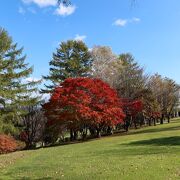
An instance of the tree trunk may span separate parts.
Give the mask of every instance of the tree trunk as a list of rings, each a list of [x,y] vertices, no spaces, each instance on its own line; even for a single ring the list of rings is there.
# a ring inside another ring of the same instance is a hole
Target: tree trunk
[[[107,134],[113,134],[112,129],[109,125],[107,129]]]
[[[78,135],[77,131],[74,131],[74,140],[77,140],[78,136]]]
[[[126,120],[125,125],[125,129],[127,133],[129,130],[130,123],[129,120]]]
[[[97,128],[97,138],[101,138],[101,133],[100,130],[101,132],[100,128]]]
[[[170,116],[168,114],[168,123],[170,123]]]
[[[142,116],[140,122],[140,127],[142,127],[143,123],[144,125],[145,120],[144,116]]]
[[[151,118],[149,118],[148,121],[149,126],[151,126]]]
[[[73,131],[74,130],[70,129],[70,141],[73,141],[74,137]]]
[[[155,127],[156,125],[156,118],[153,118],[154,124]]]
[[[89,127],[89,130],[92,137],[95,137],[96,135],[95,128]]]
[[[137,124],[135,119],[134,121],[134,126],[136,130],[137,128]]]
[[[160,120],[160,124],[163,124],[164,122],[164,114],[162,114],[162,116]]]

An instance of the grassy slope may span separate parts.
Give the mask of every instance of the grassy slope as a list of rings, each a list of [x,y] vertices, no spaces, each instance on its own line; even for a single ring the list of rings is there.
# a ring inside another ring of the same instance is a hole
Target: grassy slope
[[[175,120],[170,124],[159,125],[155,127],[150,127],[135,131],[128,135],[124,136],[108,137],[83,143],[69,145],[36,150],[32,151],[17,152],[10,154],[0,156],[0,179],[78,179],[76,180],[84,179],[111,179],[126,180],[130,179],[135,180],[152,179],[150,180],[160,179],[165,180],[176,179],[180,179],[180,120]]]

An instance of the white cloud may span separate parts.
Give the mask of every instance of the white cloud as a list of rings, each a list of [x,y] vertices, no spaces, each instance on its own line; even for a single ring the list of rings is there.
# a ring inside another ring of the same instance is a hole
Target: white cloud
[[[52,6],[56,6],[57,4],[57,0],[21,0],[25,3],[28,4],[33,3],[37,5],[42,8],[45,7]]]
[[[123,27],[127,25],[129,23],[137,23],[141,21],[141,19],[139,18],[135,17],[131,19],[117,19],[113,24],[113,25]]]
[[[76,9],[76,6],[72,5],[66,6],[62,4],[60,4],[58,8],[55,10],[55,14],[58,15],[62,16],[66,16],[70,15],[74,13]]]
[[[129,20],[123,19],[117,19],[113,24],[117,26],[121,26],[122,27],[126,25],[128,21]]]
[[[77,6],[73,5],[66,6],[62,3],[58,6],[58,3],[57,4],[58,0],[21,0],[23,3],[28,4],[33,4],[31,3],[35,4],[41,8],[43,8],[47,7],[52,6],[54,7],[59,6],[56,9],[55,8],[54,14],[61,16],[68,16],[74,13],[76,9],[76,7]],[[35,14],[36,12],[35,10],[31,8],[32,9],[28,9],[28,11]],[[18,11],[22,13],[23,13],[22,8]]]
[[[132,22],[140,22],[142,20],[140,18],[134,17],[133,19],[132,17]]]
[[[19,13],[24,15],[26,12],[24,8],[20,7],[19,7],[18,11]]]
[[[74,39],[74,40],[79,41],[83,41],[88,37],[86,35],[82,35],[76,34],[75,38]]]

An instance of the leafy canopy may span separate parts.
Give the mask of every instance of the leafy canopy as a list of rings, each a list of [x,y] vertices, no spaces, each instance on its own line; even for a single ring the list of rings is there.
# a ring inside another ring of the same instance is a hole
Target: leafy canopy
[[[71,78],[67,79],[57,87],[55,89],[48,103],[43,106],[45,110],[45,115],[47,116],[49,125],[66,124],[69,126],[80,126],[84,124],[89,125],[96,127],[103,126],[112,126],[117,124],[123,122],[124,114],[121,107],[121,103],[117,95],[116,91],[109,86],[109,85],[98,79],[84,78]]]

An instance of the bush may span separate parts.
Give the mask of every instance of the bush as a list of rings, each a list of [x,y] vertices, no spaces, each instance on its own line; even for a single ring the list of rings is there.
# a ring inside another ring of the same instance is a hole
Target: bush
[[[0,134],[0,154],[8,153],[11,152],[15,151],[17,147],[17,143],[16,143],[15,139],[14,139],[11,137],[7,135],[2,134],[1,136]]]

